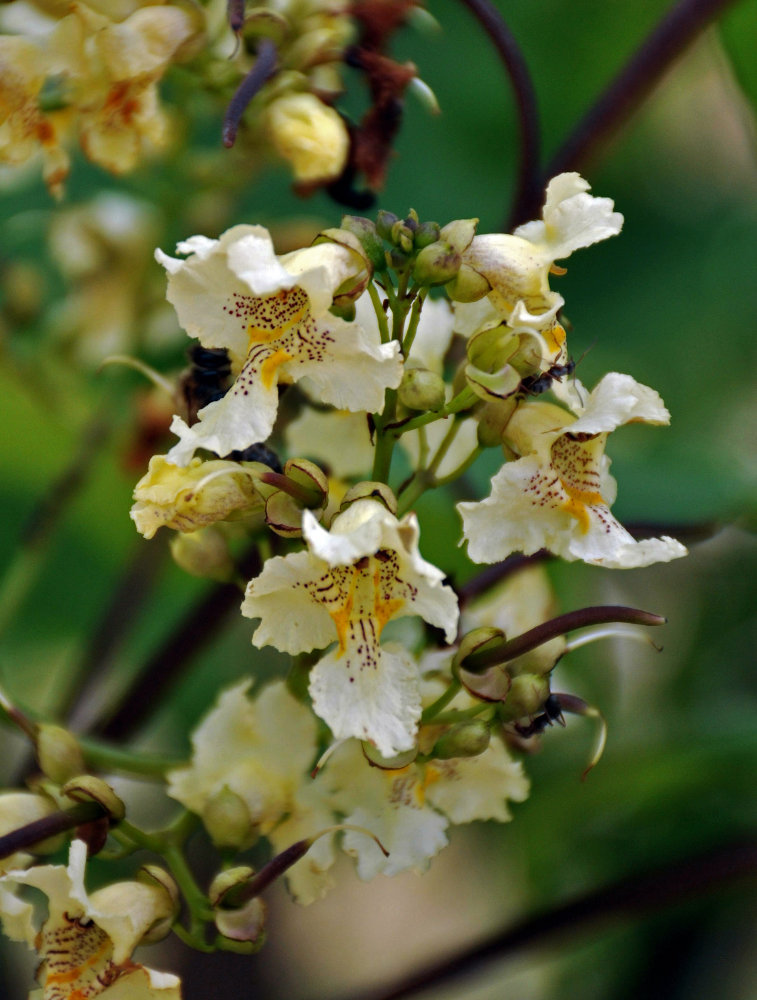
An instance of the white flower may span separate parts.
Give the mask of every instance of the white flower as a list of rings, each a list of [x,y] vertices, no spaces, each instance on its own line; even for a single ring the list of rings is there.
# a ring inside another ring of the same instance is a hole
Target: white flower
[[[196,729],[192,737],[193,751],[191,764],[168,773],[168,793],[190,810],[203,816],[212,800],[226,791],[232,792],[244,802],[249,814],[250,829],[264,834],[279,850],[330,825],[334,821],[330,809],[319,801],[319,786],[308,776],[317,753],[317,723],[311,712],[291,695],[282,681],[268,685],[252,700],[247,695],[251,682],[243,681],[221,694],[216,705]],[[334,858],[330,838],[320,838],[306,856],[288,871],[288,881],[293,894],[302,902],[309,902],[323,894],[330,884],[326,873]]]
[[[577,560],[610,568],[633,568],[686,555],[686,549],[671,537],[636,541],[609,512],[616,495],[616,484],[609,472],[610,460],[603,454],[608,432],[631,421],[667,425],[670,416],[657,393],[626,375],[610,372],[595,388],[578,418],[555,405],[539,402],[523,402],[511,419],[504,433],[508,443],[522,458],[505,465],[493,478],[491,495],[483,501],[459,503],[470,558],[476,562],[497,562],[516,550],[530,554],[544,547],[570,561]]]
[[[337,739],[352,736],[375,743],[381,754],[388,757],[413,746],[420,710],[417,663],[398,643],[379,644],[382,631],[389,619],[414,614],[445,630],[448,642],[455,637],[458,613],[456,596],[450,588],[442,585],[443,573],[419,555],[417,522],[413,514],[399,520],[377,501],[365,499],[356,501],[334,519],[330,532],[321,527],[309,511],[303,514],[303,534],[310,550],[268,560],[261,574],[249,583],[242,610],[247,617],[262,619],[252,638],[257,647],[271,644],[283,652],[294,653],[323,648],[338,639],[338,647],[324,656],[311,671],[310,690],[315,712],[326,721]]]
[[[48,896],[48,916],[39,929],[35,926],[34,906],[9,894],[0,897],[0,913],[6,933],[15,940],[24,941],[41,955],[42,961],[37,975],[46,997],[100,997],[106,1000],[180,1000],[180,983],[177,977],[146,968],[131,961],[132,951],[153,927],[172,919],[173,903],[164,887],[137,882],[115,883],[89,895],[83,885],[87,850],[84,841],[74,840],[71,846],[68,866],[56,865],[36,866],[25,871],[12,871],[0,878],[0,887],[34,886]],[[9,911],[9,899],[16,902]]]
[[[172,258],[158,250],[155,257],[169,272],[167,298],[174,305],[183,328],[208,348],[227,348],[237,377],[227,395],[201,409],[199,422],[190,428],[177,416],[171,428],[181,439],[167,457],[177,464],[187,464],[196,447],[204,447],[222,456],[268,438],[272,429],[278,406],[277,382],[307,378],[309,391],[323,401],[344,410],[381,412],[386,388],[397,388],[403,372],[398,343],[382,345],[378,336],[329,313],[335,292],[346,283],[358,281],[363,263],[355,252],[328,242],[277,258],[267,231],[260,226],[237,226],[224,233],[218,241],[197,235],[178,245],[177,252],[187,255],[186,260]]]
[[[576,173],[565,173],[553,178],[548,185],[542,219],[518,227],[513,234],[492,234],[476,236],[462,255],[463,265],[484,276],[492,288],[485,301],[455,304],[455,329],[467,336],[486,325],[495,326],[504,319],[514,329],[532,329],[544,338],[552,360],[560,356],[566,334],[555,318],[564,301],[563,297],[549,288],[549,272],[555,261],[566,258],[574,251],[619,233],[623,223],[623,216],[613,211],[613,202],[609,199],[590,196],[588,183]]]
[[[336,753],[326,767],[335,805],[345,816],[345,822],[366,828],[375,834],[389,853],[386,858],[369,838],[355,831],[346,831],[342,848],[356,858],[359,877],[368,880],[378,874],[393,875],[406,870],[424,872],[430,861],[448,842],[446,831],[449,825],[492,819],[503,823],[511,818],[507,800],[522,801],[527,797],[529,785],[520,763],[511,760],[502,742],[495,738],[484,752],[475,757],[413,763],[398,769],[385,769],[368,766],[357,744],[351,743]],[[420,742],[432,744],[439,727],[423,727]]]

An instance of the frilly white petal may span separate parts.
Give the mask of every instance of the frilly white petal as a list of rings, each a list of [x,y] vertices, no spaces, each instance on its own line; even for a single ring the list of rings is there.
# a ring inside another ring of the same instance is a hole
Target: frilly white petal
[[[426,870],[432,857],[445,847],[448,841],[445,831],[448,825],[448,819],[433,810],[402,805],[394,806],[385,803],[382,811],[370,812],[363,808],[356,809],[346,820],[351,824],[367,828],[377,836],[389,852],[389,858],[385,857],[371,839],[354,831],[346,831],[343,842],[344,850],[356,859],[358,875],[362,880],[370,880],[380,873],[389,876],[410,870],[420,873]]]
[[[370,664],[364,663],[357,652],[348,648],[342,653],[330,653],[323,657],[312,670],[309,688],[314,710],[329,726],[337,739],[352,737],[373,742],[383,756],[390,757],[413,746],[421,711],[417,664],[404,648],[393,642],[375,649],[375,658]]]
[[[442,811],[454,824],[493,819],[503,823],[511,819],[507,801],[523,802],[528,796],[530,786],[520,762],[511,760],[503,744],[494,740],[482,755],[472,758],[465,758],[444,762],[435,762],[430,765],[440,770],[440,779],[428,783],[426,794],[430,803]]]
[[[585,405],[579,411],[580,417],[567,428],[572,433],[588,433],[593,434],[611,431],[627,423],[640,422],[661,425],[670,424],[670,415],[658,393],[651,388],[637,382],[630,375],[613,372],[605,375],[589,395]],[[572,398],[575,404],[576,394]]]

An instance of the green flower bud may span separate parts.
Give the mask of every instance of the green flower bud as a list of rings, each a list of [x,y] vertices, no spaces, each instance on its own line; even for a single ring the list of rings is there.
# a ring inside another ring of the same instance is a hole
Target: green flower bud
[[[240,796],[225,785],[221,790],[208,800],[202,812],[203,823],[214,844],[220,848],[227,847],[246,849],[255,842],[257,835],[252,822],[248,806]]]
[[[519,389],[521,382],[520,374],[511,366],[506,364],[499,370],[495,372],[483,371],[470,364],[466,368],[466,375],[467,383],[477,396],[487,402],[506,399],[514,395]]]
[[[381,482],[364,481],[354,485],[345,493],[340,506],[340,512],[344,510],[352,503],[358,500],[368,498],[377,500],[384,504],[388,511],[396,516],[397,511],[397,500],[389,486]]]
[[[147,885],[157,887],[164,895],[166,902],[166,915],[161,919],[157,919],[141,940],[142,944],[154,943],[164,939],[170,932],[174,921],[180,909],[180,894],[177,884],[168,872],[158,865],[149,864],[142,866],[137,873],[137,881]]]
[[[462,264],[454,278],[446,286],[446,293],[451,300],[461,302],[472,302],[481,299],[491,291],[491,286],[488,280],[468,265]]]
[[[377,215],[376,226],[376,230],[378,235],[385,240],[391,242],[392,238],[392,230],[395,224],[399,222],[399,218],[393,213],[384,210],[380,210]]]
[[[307,460],[298,458],[288,460],[284,467],[284,474],[309,494],[305,499],[305,506],[314,509],[323,507],[328,498],[328,479],[322,469],[314,463]]]
[[[213,908],[223,905],[224,899],[230,891],[247,883],[255,873],[255,869],[249,866],[237,866],[225,870],[217,874],[212,881],[208,891],[208,897]]]
[[[277,534],[283,537],[301,537],[302,507],[295,499],[282,491],[277,491],[270,496],[266,502],[265,509],[265,519],[268,526]]]
[[[71,780],[61,788],[61,794],[79,802],[95,801],[100,805],[114,823],[118,823],[125,817],[125,807],[123,803],[113,790],[105,781],[92,775],[84,774]]]
[[[424,368],[407,368],[404,373],[398,392],[398,398],[403,405],[411,410],[436,411],[443,407],[445,402],[445,385],[441,376]]]
[[[486,750],[490,741],[490,728],[486,723],[480,720],[470,720],[453,726],[442,735],[436,742],[431,752],[431,756],[438,759],[448,759],[460,757],[471,757],[478,756]]]
[[[363,755],[370,764],[376,767],[387,770],[397,770],[407,766],[415,760],[418,754],[418,748],[414,747],[391,758],[384,758],[371,743],[365,741],[361,743]]]
[[[414,233],[418,223],[411,219],[399,220],[393,225],[391,232],[391,241],[402,251],[407,254],[411,253],[413,249],[414,237]]]
[[[470,670],[466,660],[474,653],[484,652],[503,644],[506,639],[505,634],[501,629],[490,626],[481,626],[470,631],[462,638],[452,662],[453,675],[458,667]]]
[[[415,247],[419,250],[438,241],[440,237],[440,227],[438,223],[434,222],[424,222],[419,225],[414,238]]]
[[[497,447],[502,444],[502,435],[517,405],[517,398],[512,395],[507,398],[489,401],[478,412],[477,435],[479,444],[482,448]]]
[[[386,265],[383,242],[374,223],[369,219],[357,216],[346,215],[342,218],[341,228],[353,234],[359,241],[367,258],[375,270],[384,270]]]
[[[520,339],[511,329],[503,323],[493,328],[482,330],[471,337],[467,342],[466,349],[468,360],[479,369],[489,372],[493,372],[501,368],[505,363],[510,361],[519,349],[520,345]]]
[[[448,242],[441,240],[424,247],[418,254],[413,265],[413,277],[421,285],[435,285],[446,284],[457,275],[461,265],[461,256]]]
[[[234,562],[229,550],[227,540],[222,531],[212,526],[189,533],[180,533],[173,536],[170,541],[170,548],[173,559],[180,567],[190,574],[222,582],[228,582],[234,578],[236,572]]]
[[[513,678],[508,696],[501,712],[503,721],[510,721],[535,715],[542,711],[544,704],[550,693],[549,675],[522,674]]]
[[[394,247],[387,253],[387,259],[388,265],[396,271],[400,271],[404,269],[408,266],[409,260],[408,254]]]
[[[41,771],[56,784],[63,785],[72,778],[83,773],[85,769],[85,762],[78,741],[69,731],[57,725],[43,723],[39,725],[36,743],[37,758]]]

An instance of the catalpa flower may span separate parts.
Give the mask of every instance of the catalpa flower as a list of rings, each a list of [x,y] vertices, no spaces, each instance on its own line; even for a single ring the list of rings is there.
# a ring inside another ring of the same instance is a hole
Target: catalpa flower
[[[171,428],[182,440],[167,454],[170,462],[186,464],[198,446],[223,455],[269,438],[278,408],[277,383],[307,379],[309,393],[341,410],[382,412],[386,388],[397,388],[403,372],[398,343],[381,344],[378,332],[367,331],[330,313],[336,290],[360,283],[364,263],[356,252],[329,242],[276,257],[268,232],[260,226],[236,226],[214,241],[198,235],[178,245],[177,251],[188,256],[183,261],[156,250],[156,258],[168,270],[168,299],[175,307],[183,328],[208,348],[226,348],[237,376],[227,395],[201,409],[198,422],[191,427],[175,416]]]
[[[298,840],[314,834],[334,822],[333,812],[320,796],[320,786],[309,777],[317,752],[317,722],[311,712],[291,695],[283,682],[270,683],[252,700],[248,697],[249,679],[225,691],[192,735],[193,752],[190,764],[168,773],[168,793],[189,809],[203,817],[213,837],[223,836],[225,843],[245,848],[259,833],[266,836],[277,850],[282,850]],[[331,883],[326,872],[334,860],[330,837],[318,839],[305,857],[288,870],[287,879],[292,893],[300,902],[309,903],[325,893]],[[229,822],[228,795],[234,795],[244,811],[243,821]]]
[[[442,584],[443,573],[421,557],[418,548],[418,524],[412,513],[399,520],[375,499],[359,499],[335,518],[329,531],[321,527],[309,511],[303,513],[303,534],[309,550],[268,560],[261,574],[249,583],[241,612],[251,618],[262,618],[252,640],[259,647],[269,644],[291,654],[322,648],[337,640],[337,648],[323,656],[311,672],[310,689],[314,710],[329,725],[336,738],[355,737],[373,742],[383,756],[390,757],[413,746],[421,707],[417,664],[406,650],[397,643],[380,644],[381,632],[390,619],[413,614],[444,630],[448,642],[455,637],[458,614],[455,592]]]
[[[448,844],[447,827],[479,820],[510,821],[511,815],[507,801],[521,802],[528,796],[529,784],[520,762],[513,761],[501,740],[496,738],[477,756],[415,761],[398,768],[370,767],[356,742],[338,749],[326,766],[324,775],[332,789],[332,800],[336,809],[345,816],[345,823],[371,830],[390,854],[386,858],[364,834],[349,829],[344,836],[342,848],[356,859],[358,875],[366,881],[379,874],[392,875],[408,870],[424,872],[432,858]],[[446,727],[429,725],[421,727],[419,739],[420,752],[433,754],[433,745]],[[425,682],[424,702],[429,703],[443,691],[442,684]],[[470,707],[471,699],[463,693],[454,702],[455,707]]]
[[[607,433],[630,421],[666,425],[671,417],[657,393],[626,375],[611,372],[598,383],[578,417],[555,405],[542,402],[522,402],[506,427],[505,440],[521,458],[504,466],[493,478],[491,495],[483,501],[458,503],[471,560],[484,563],[497,562],[516,550],[529,555],[544,547],[569,561],[578,560],[610,568],[636,568],[686,555],[686,549],[672,538],[635,540],[609,512],[616,495],[616,484],[609,472],[610,460],[604,455]]]
[[[174,904],[167,889],[157,883],[127,882],[115,883],[88,895],[84,883],[87,846],[82,840],[74,840],[71,845],[68,866],[56,865],[36,866],[24,871],[11,871],[0,878],[0,888],[14,890],[27,884],[43,891],[48,898],[48,916],[39,928],[35,925],[34,906],[9,892],[2,895],[0,914],[5,931],[12,939],[25,942],[40,954],[42,960],[37,975],[45,998],[128,998],[132,1000],[180,1000],[180,980],[173,975],[154,971],[131,961],[132,952],[141,941],[157,932],[161,937],[170,927],[174,913]]]
[[[547,351],[545,361],[553,362],[561,355],[566,334],[556,318],[565,300],[549,288],[549,273],[555,262],[568,257],[572,252],[620,233],[624,217],[613,210],[613,200],[590,196],[588,183],[576,173],[563,173],[552,179],[547,187],[542,219],[519,226],[513,234],[492,234],[476,236],[462,254],[463,275],[466,267],[487,280],[491,288],[486,299],[471,303],[455,303],[456,330],[468,336],[480,329],[495,326],[505,320],[512,329],[530,329],[544,339]]]
[[[192,459],[187,467],[178,467],[161,455],[154,455],[150,460],[148,471],[135,486],[134,495],[135,502],[130,512],[138,531],[146,538],[152,538],[160,527],[165,526],[181,532],[193,532],[218,521],[263,511],[264,502],[255,487],[255,474],[268,471],[267,467],[257,463],[242,463],[218,459],[203,462],[198,458]]]

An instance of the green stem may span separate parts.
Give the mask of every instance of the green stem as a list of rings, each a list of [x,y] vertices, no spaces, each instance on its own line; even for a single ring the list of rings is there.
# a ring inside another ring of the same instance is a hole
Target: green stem
[[[78,741],[83,751],[87,763],[97,769],[110,772],[118,771],[153,779],[162,780],[168,770],[180,766],[185,761],[160,755],[142,754],[104,745],[93,739],[86,737],[77,737]]]
[[[402,342],[402,352],[406,360],[409,357],[414,340],[416,336],[422,309],[428,290],[424,288],[420,290],[413,303],[411,311],[410,320]]]
[[[389,343],[391,336],[388,327],[387,319],[386,315],[377,286],[372,281],[368,286],[368,290],[374,309],[379,327],[382,344]]]
[[[423,711],[421,718],[421,724],[425,724],[432,721],[436,721],[436,717],[455,697],[460,691],[462,686],[459,680],[453,679],[446,691],[434,702]]]
[[[469,408],[477,401],[476,394],[467,386],[438,411],[430,411],[395,425],[385,424],[386,428],[397,438],[408,431],[416,429],[437,420],[442,419]]]

